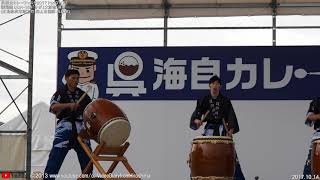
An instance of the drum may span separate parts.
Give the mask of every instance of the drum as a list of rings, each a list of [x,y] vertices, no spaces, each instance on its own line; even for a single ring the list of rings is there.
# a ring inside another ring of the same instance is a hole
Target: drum
[[[233,141],[230,137],[222,136],[202,136],[194,138],[192,144],[191,152],[189,156],[189,166],[191,170],[191,174],[192,180],[215,179],[232,180],[234,175],[235,169],[235,151]]]
[[[317,139],[312,142],[312,147],[311,164],[311,169],[313,177],[319,177],[320,175],[320,139]]]
[[[129,122],[126,116],[122,110],[116,105],[110,101],[106,99],[97,99],[86,106],[86,107],[83,113],[84,123],[84,127],[90,138],[95,140],[99,144],[103,143],[107,146],[119,146],[125,142],[128,138],[130,133],[131,127]]]

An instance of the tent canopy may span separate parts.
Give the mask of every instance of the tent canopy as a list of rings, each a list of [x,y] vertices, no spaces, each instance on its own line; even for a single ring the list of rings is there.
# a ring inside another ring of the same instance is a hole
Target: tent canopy
[[[121,19],[159,18],[168,17],[178,18],[179,17],[210,17],[233,16],[245,16],[268,15],[273,15],[274,12],[278,15],[320,15],[320,0],[193,0],[129,0],[131,1],[123,0],[64,0],[66,9],[70,10],[70,13],[67,13],[67,19],[74,20],[98,20]]]
[[[43,171],[47,161],[48,155],[52,146],[53,139],[56,120],[54,115],[49,112],[49,105],[43,102],[40,102],[32,107],[32,112],[33,116],[32,121],[32,161],[31,163],[32,167],[32,171]],[[0,150],[2,158],[1,159],[2,162],[7,162],[8,166],[4,167],[8,170],[16,169],[23,170],[25,165],[26,141],[26,136],[27,135],[23,134],[19,136],[6,133],[8,134],[1,135],[0,141],[6,144],[6,146],[0,146]],[[5,130],[27,130],[26,123],[22,119],[20,115],[19,115],[4,124],[0,126],[0,131]],[[25,118],[27,115],[27,110],[22,113]],[[11,146],[11,149],[7,148]]]
[[[56,120],[54,115],[49,112],[49,105],[43,102],[40,102],[32,107],[32,112],[33,116],[32,121],[33,121],[32,126],[32,150],[50,150],[52,146],[53,137],[54,135],[54,131]],[[27,129],[26,124],[22,119],[20,115],[18,115],[0,127],[0,131],[3,130],[25,130]],[[25,118],[27,114],[27,111],[25,111],[22,113]]]

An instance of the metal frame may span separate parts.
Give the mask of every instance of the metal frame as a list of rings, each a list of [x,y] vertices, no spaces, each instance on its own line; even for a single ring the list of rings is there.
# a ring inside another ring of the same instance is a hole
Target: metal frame
[[[276,2],[276,6],[281,7],[320,7],[320,3],[277,3],[276,1],[272,1],[272,3],[234,3],[204,4],[196,4],[198,3],[190,4],[166,4],[170,6],[163,6],[164,2],[163,0],[161,5],[159,4],[151,4],[129,5],[88,5],[84,6],[72,5],[68,5],[68,9],[121,9],[163,9],[165,8],[170,9],[174,9],[195,8],[270,8],[274,7]]]
[[[28,64],[28,73],[18,68],[11,65],[0,60],[0,66],[4,68],[17,74],[18,75],[9,75],[1,74],[0,79],[2,83],[6,89],[12,101],[6,108],[1,111],[0,116],[11,104],[15,104],[16,107],[27,126],[27,130],[17,131],[19,130],[5,131],[0,131],[0,135],[2,133],[27,134],[27,143],[26,162],[25,167],[26,167],[25,171],[15,170],[9,170],[10,173],[16,174],[20,177],[24,177],[28,180],[30,180],[31,176],[31,154],[32,146],[31,148],[32,136],[32,103],[33,69],[34,47],[35,11],[35,0],[30,0],[31,8],[29,12],[20,15],[2,23],[0,23],[0,26],[4,25],[21,17],[27,14],[30,14],[30,18],[29,43],[29,60],[26,60],[12,53],[0,48],[0,51],[4,52],[14,57],[24,61]],[[27,79],[28,81],[27,86],[17,97],[13,98],[3,79]],[[27,121],[23,116],[20,110],[15,101],[26,89],[28,89],[27,112]]]
[[[272,12],[272,42],[273,46],[276,46],[276,28],[277,28],[276,24],[277,8],[277,0],[272,0],[272,4],[271,5],[273,14]]]
[[[84,31],[99,30],[103,31],[114,30],[123,30],[127,31],[136,30],[163,30],[163,46],[167,48],[168,40],[168,30],[207,30],[222,29],[220,30],[241,29],[245,30],[248,29],[268,29],[272,30],[272,46],[277,46],[277,29],[320,29],[320,26],[277,26],[276,22],[277,18],[277,9],[280,7],[288,7],[292,8],[299,7],[316,7],[320,9],[320,3],[290,3],[284,4],[280,3],[276,0],[274,0],[270,3],[248,3],[244,4],[238,3],[207,4],[178,4],[180,5],[169,4],[167,0],[163,0],[161,5],[150,4],[138,5],[92,5],[82,6],[72,5],[68,5],[68,9],[72,10],[85,9],[164,9],[164,14],[163,21],[164,19],[163,27],[147,27],[129,28],[131,27],[123,28],[63,28],[62,23],[61,12],[58,19],[58,42],[59,40],[58,48],[61,47],[61,42],[62,36],[61,31]],[[272,11],[272,26],[266,26],[234,27],[168,27],[169,9],[181,9],[185,8],[246,8],[270,8]],[[54,1],[59,2],[59,0]]]

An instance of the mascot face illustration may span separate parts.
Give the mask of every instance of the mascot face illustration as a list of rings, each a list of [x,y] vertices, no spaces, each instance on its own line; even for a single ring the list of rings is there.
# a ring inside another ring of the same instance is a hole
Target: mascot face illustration
[[[78,87],[88,94],[93,101],[99,97],[99,92],[98,87],[95,81],[96,61],[98,57],[98,56],[95,52],[84,50],[77,50],[79,51],[74,51],[69,53],[68,55],[69,63],[68,69],[73,69],[78,70],[80,75]],[[62,80],[64,84],[65,83],[65,79],[63,78]]]
[[[85,84],[90,82],[94,80],[94,76],[96,69],[96,64],[97,54],[93,52],[81,50],[82,51],[79,51],[73,52],[68,55],[69,60],[70,58],[69,69],[73,69],[78,70],[80,74],[79,83],[81,84]],[[77,54],[77,56],[73,56],[75,55],[76,52]],[[90,54],[92,56],[89,56],[89,52]]]
[[[80,66],[72,65],[70,69],[74,69],[79,71],[80,75],[79,79],[79,83],[82,84],[88,83],[94,80],[94,74],[96,70],[96,66],[95,65],[87,66]]]

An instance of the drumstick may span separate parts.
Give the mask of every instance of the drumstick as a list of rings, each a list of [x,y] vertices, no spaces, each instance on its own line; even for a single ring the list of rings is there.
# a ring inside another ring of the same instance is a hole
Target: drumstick
[[[79,104],[81,102],[91,89],[92,87],[93,86],[89,86],[87,90],[79,99],[76,103]]]
[[[227,126],[224,118],[222,119],[224,127],[226,131],[227,134],[229,130]],[[232,136],[231,134],[231,138],[234,138]]]
[[[93,86],[89,86],[86,92],[83,94],[82,95],[76,103],[78,106],[80,103],[91,89],[92,87]],[[73,113],[75,110],[77,109],[73,110]]]
[[[229,130],[227,126],[224,118],[222,120],[224,128],[225,128],[226,132],[227,134]],[[209,113],[210,112],[209,109],[201,119],[201,123],[203,123],[204,120]]]
[[[201,123],[199,127],[197,127],[197,129],[201,126],[204,120],[209,113],[211,111],[208,110],[202,117],[200,121]]]
[[[227,131],[229,131],[224,118],[222,119],[223,125],[227,133],[229,132]]]
[[[209,114],[210,111],[208,110],[203,116],[201,119],[201,123],[203,123],[203,122],[208,114]]]
[[[80,104],[80,103],[91,89],[92,89],[92,86],[89,86],[87,90],[79,99],[76,103],[76,104]],[[60,115],[61,111],[56,113],[56,117],[58,117]]]

